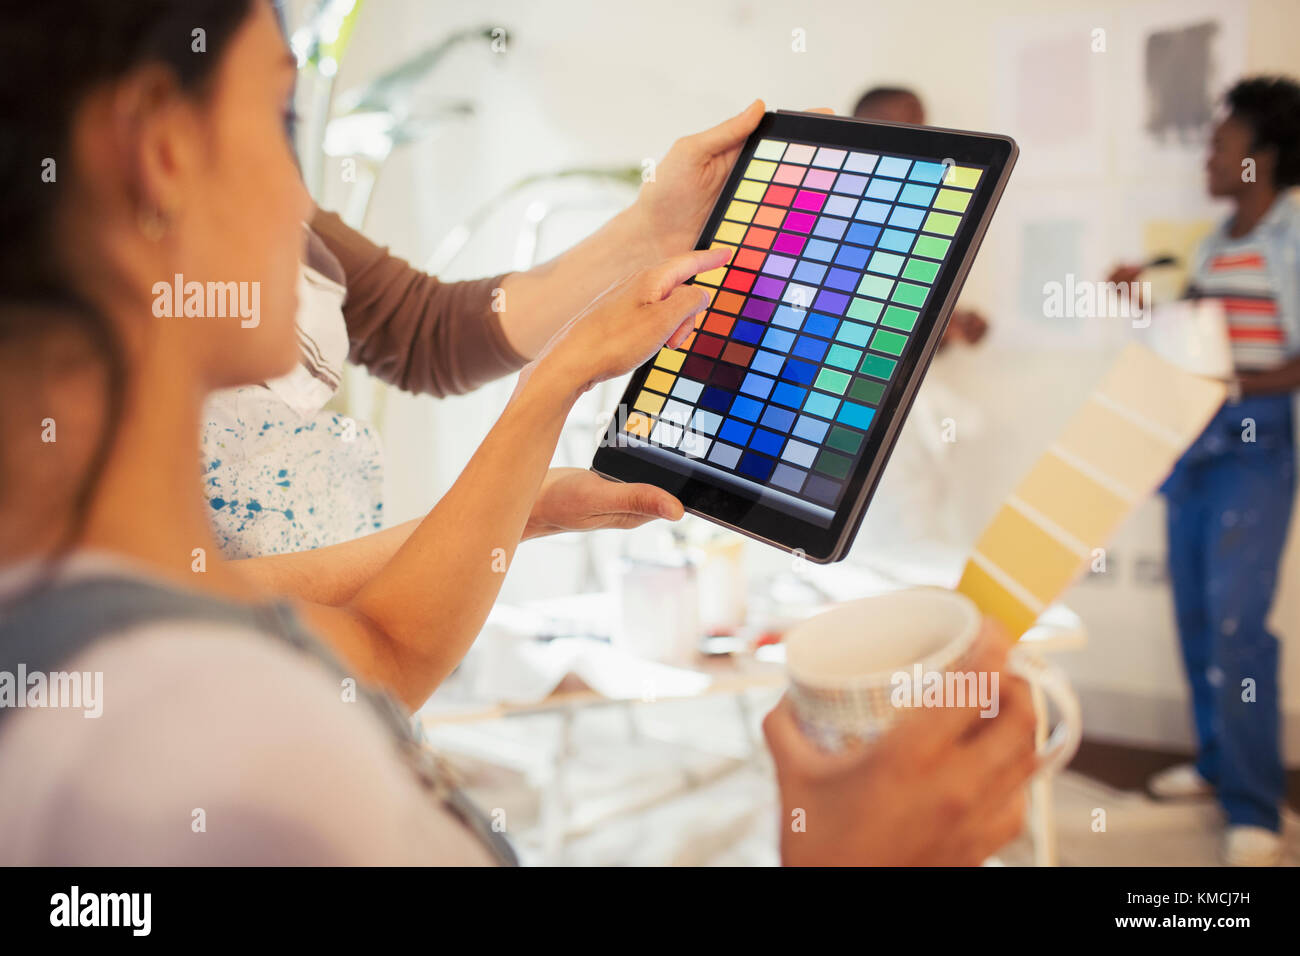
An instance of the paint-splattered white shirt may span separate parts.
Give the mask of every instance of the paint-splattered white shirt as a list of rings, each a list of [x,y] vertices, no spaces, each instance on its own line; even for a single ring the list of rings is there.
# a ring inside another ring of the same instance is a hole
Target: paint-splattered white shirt
[[[382,529],[382,452],[379,440],[369,427],[328,410],[301,417],[272,391],[262,387],[245,387],[215,395],[208,405],[203,431],[204,484],[216,536],[224,554],[232,559],[314,549]]]

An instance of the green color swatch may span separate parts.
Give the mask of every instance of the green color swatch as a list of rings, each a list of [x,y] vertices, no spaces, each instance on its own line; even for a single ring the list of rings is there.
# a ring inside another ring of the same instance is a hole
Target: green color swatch
[[[935,259],[943,259],[947,252],[952,240],[933,236],[923,235],[918,238],[912,250],[913,255],[917,255]]]
[[[848,475],[851,464],[851,459],[823,450],[815,465],[815,469],[822,473],[835,478],[843,478]]]
[[[954,236],[961,221],[959,216],[936,212],[931,212],[922,227],[924,231],[949,236]]]
[[[864,275],[861,280],[856,290],[858,294],[879,299],[887,299],[890,291],[894,283],[893,279],[882,276],[870,275]]]
[[[876,321],[883,307],[883,302],[854,297],[847,312],[848,317],[864,322],[872,323]],[[894,280],[886,280],[891,282]]]
[[[882,325],[905,332],[910,332],[916,324],[919,313],[913,310],[891,305],[885,312],[881,321]]]
[[[843,396],[851,377],[844,373],[827,368],[823,368],[818,375],[814,385],[818,388]]]
[[[899,282],[892,296],[893,300],[907,305],[919,307],[923,305],[928,293],[928,287],[903,282]]]
[[[896,361],[877,354],[867,353],[859,369],[861,373],[888,381],[896,367]]]
[[[877,329],[871,343],[872,348],[893,356],[900,356],[907,342],[907,336],[881,329]]]
[[[832,427],[825,440],[827,446],[852,455],[857,453],[862,443],[863,434],[838,425]]]
[[[910,259],[902,275],[908,279],[929,284],[933,282],[939,268],[940,263],[916,259]]]
[[[848,395],[856,400],[873,405],[879,405],[885,389],[885,383],[871,381],[866,379],[859,378],[854,380]]]

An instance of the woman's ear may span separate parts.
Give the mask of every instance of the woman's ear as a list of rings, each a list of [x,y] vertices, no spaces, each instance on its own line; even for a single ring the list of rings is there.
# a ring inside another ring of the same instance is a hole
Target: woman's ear
[[[137,206],[137,212],[146,220],[153,218],[163,227],[179,213],[184,196],[191,194],[199,174],[199,163],[203,152],[202,131],[194,102],[183,95],[173,74],[161,67],[149,67],[136,72],[115,87],[112,105],[112,129],[113,145],[126,181],[128,193]]]
[[[1255,160],[1255,181],[1268,183],[1275,186],[1277,181],[1276,174],[1278,159],[1278,149],[1275,147],[1253,148],[1250,154]]]

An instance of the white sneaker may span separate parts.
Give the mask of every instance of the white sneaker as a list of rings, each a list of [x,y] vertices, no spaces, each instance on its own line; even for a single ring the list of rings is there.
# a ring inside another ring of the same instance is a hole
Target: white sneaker
[[[1172,766],[1153,775],[1147,780],[1146,788],[1149,795],[1156,800],[1186,800],[1213,796],[1214,788],[1196,769],[1191,762]]]
[[[1263,827],[1246,825],[1227,826],[1223,847],[1223,862],[1229,866],[1274,866],[1280,864],[1282,857],[1283,842],[1280,834]]]

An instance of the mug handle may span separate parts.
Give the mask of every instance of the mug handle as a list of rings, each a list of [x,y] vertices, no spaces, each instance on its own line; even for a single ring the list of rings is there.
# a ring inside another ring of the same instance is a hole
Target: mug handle
[[[1017,654],[1013,651],[1011,669],[1027,680],[1036,692],[1040,692],[1050,699],[1060,714],[1060,721],[1039,751],[1040,764],[1039,773],[1051,774],[1063,769],[1077,751],[1081,741],[1082,723],[1079,701],[1063,671],[1047,664],[1035,655],[1029,653]]]

